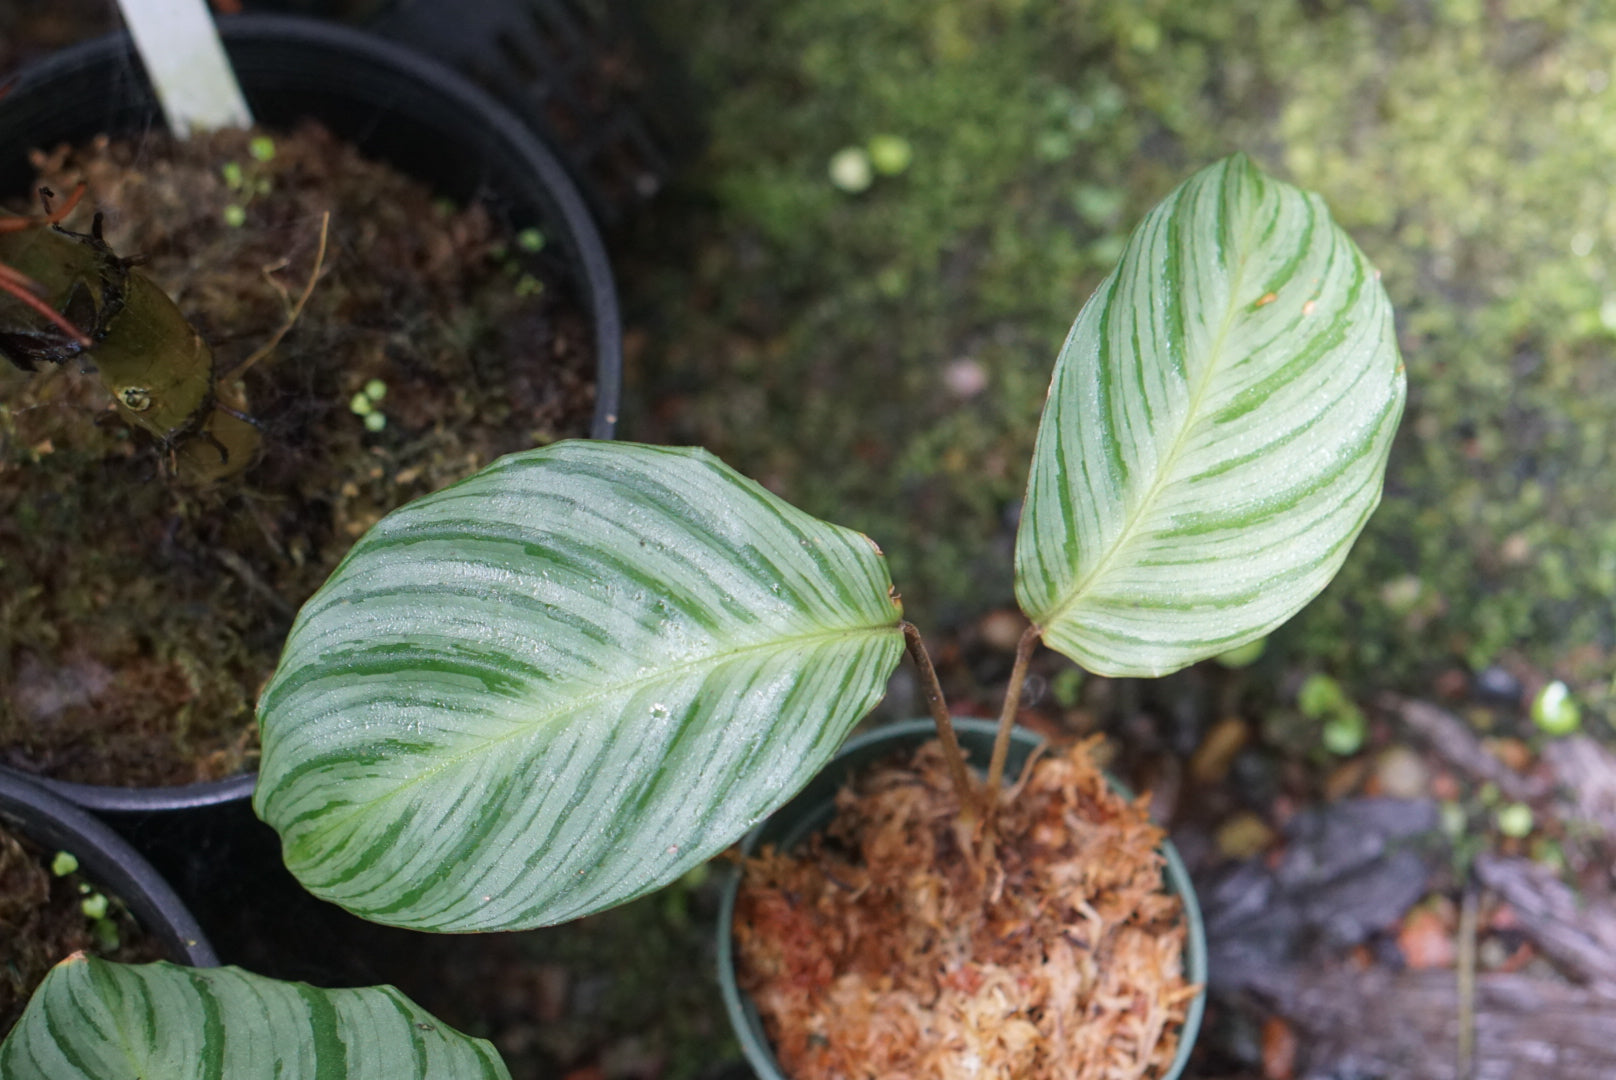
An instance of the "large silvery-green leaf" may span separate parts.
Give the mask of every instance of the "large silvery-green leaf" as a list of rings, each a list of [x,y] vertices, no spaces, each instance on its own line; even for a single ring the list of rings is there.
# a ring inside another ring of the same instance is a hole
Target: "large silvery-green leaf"
[[[1117,267],[1081,311],[1060,354],[1040,430],[1016,547],[1017,598],[1048,644],[1097,673],[1156,676],[1253,640],[1292,616],[1330,581],[1379,498],[1385,464],[1405,396],[1405,377],[1394,339],[1391,308],[1375,272],[1316,196],[1265,176],[1241,155],[1203,169],[1169,195],[1135,230]]]
[[[815,519],[785,503],[703,451],[572,441],[503,458],[477,475],[389,514],[368,533],[299,615],[259,709],[264,748],[254,808],[281,834],[286,863],[310,891],[375,921],[435,931],[510,929],[555,923],[608,907],[666,883],[721,850],[806,783],[880,697],[902,653],[901,614],[881,554],[865,536]]]
[[[234,968],[195,969],[164,963],[130,966],[78,954],[57,965],[45,978],[0,1050],[0,1075],[11,1080],[276,1080],[296,1077],[341,1080],[509,1080],[509,1074],[492,1045],[446,1027],[392,987],[328,990],[265,978]]]

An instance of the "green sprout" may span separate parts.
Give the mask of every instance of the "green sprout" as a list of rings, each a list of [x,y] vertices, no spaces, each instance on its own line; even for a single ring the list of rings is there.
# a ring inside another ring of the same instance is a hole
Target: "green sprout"
[[[1535,697],[1530,710],[1532,720],[1539,729],[1552,736],[1568,735],[1579,729],[1581,719],[1580,708],[1564,682],[1556,680],[1545,686]]]
[[[387,387],[384,381],[378,378],[373,378],[367,382],[362,390],[350,399],[350,411],[361,418],[366,429],[374,434],[385,429],[387,423],[386,416],[376,406],[386,396]]]
[[[517,246],[524,252],[536,253],[542,250],[546,243],[546,239],[542,231],[534,227],[529,227],[518,233],[516,239]]]
[[[81,910],[86,917],[93,920],[101,920],[107,916],[109,900],[103,893],[96,892],[85,897],[80,904]]]
[[[1216,656],[1213,660],[1226,669],[1239,669],[1247,667],[1258,660],[1265,652],[1267,637],[1262,637]]]
[[[226,225],[233,228],[238,228],[244,225],[246,220],[246,211],[244,206],[234,203],[226,206],[223,215]]]
[[[1519,839],[1528,836],[1532,830],[1534,821],[1532,809],[1524,803],[1514,802],[1499,807],[1495,812],[1495,820],[1499,831],[1506,836]]]
[[[1309,719],[1321,722],[1321,740],[1326,749],[1337,756],[1349,756],[1361,749],[1367,732],[1367,724],[1362,712],[1349,698],[1336,680],[1322,673],[1314,673],[1304,682],[1298,694],[1298,709]]]
[[[78,861],[74,855],[66,851],[58,851],[53,858],[50,867],[52,874],[57,877],[64,877],[75,872],[79,867]]]
[[[900,135],[888,134],[878,134],[871,137],[867,143],[868,158],[875,171],[881,175],[894,176],[902,173],[908,169],[913,159],[913,149],[909,141]]]
[[[1078,704],[1084,677],[1083,671],[1076,667],[1069,667],[1060,671],[1050,681],[1050,692],[1055,701],[1064,708],[1072,708]]]
[[[244,180],[242,167],[238,162],[232,161],[224,164],[221,168],[221,175],[228,188],[234,190],[241,188]]]
[[[94,919],[92,926],[92,932],[98,945],[103,952],[112,952],[118,949],[121,944],[120,937],[116,922],[109,918]]]
[[[276,147],[273,139],[266,135],[260,135],[252,138],[249,143],[248,148],[249,153],[256,161],[267,162],[273,159],[276,153]]]

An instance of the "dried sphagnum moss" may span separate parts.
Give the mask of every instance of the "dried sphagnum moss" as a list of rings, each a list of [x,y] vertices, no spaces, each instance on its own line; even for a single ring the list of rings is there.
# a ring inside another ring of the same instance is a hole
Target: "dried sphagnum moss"
[[[1092,759],[1092,740],[1038,761],[1023,790],[1001,807],[995,855],[979,868],[955,839],[958,804],[938,745],[928,743],[909,766],[887,765],[866,774],[838,795],[836,820],[800,854],[765,853],[747,862],[735,922],[741,982],[760,1010],[782,1069],[796,1080],[860,1080],[877,1077],[1111,1080],[1162,1075],[1176,1054],[1178,1027],[1197,988],[1185,982],[1181,962],[1186,933],[1180,900],[1162,889],[1161,830],[1149,823],[1142,802],[1131,804],[1111,791]]]

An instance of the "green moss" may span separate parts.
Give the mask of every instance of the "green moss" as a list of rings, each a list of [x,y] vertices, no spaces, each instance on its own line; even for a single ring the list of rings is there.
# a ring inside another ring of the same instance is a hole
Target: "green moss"
[[[1591,5],[1352,2],[1093,0],[1058,5],[1006,0],[788,0],[768,5],[672,0],[659,8],[664,32],[710,94],[710,148],[689,181],[693,199],[658,209],[673,224],[632,251],[625,280],[652,330],[633,380],[659,413],[629,420],[629,435],[703,442],[816,512],[867,530],[888,550],[909,610],[920,620],[972,615],[1008,597],[1010,528],[1051,363],[1066,328],[1144,210],[1194,167],[1237,148],[1322,195],[1378,266],[1397,307],[1412,392],[1384,503],[1335,586],[1274,644],[1347,675],[1408,684],[1455,660],[1478,668],[1511,651],[1578,681],[1579,698],[1602,705],[1616,630],[1616,486],[1609,483],[1616,378],[1616,206],[1607,177],[1616,153],[1616,18]],[[825,169],[836,150],[890,133],[913,147],[910,167],[854,196],[835,189]],[[947,366],[964,357],[985,369],[986,389],[964,400],[947,388]]]

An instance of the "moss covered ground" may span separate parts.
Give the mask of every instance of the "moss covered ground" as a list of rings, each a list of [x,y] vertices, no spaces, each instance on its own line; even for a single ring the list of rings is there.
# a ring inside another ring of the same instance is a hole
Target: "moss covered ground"
[[[1396,307],[1412,392],[1382,505],[1334,586],[1275,640],[1280,652],[1361,685],[1416,687],[1438,670],[1499,665],[1565,678],[1597,714],[1609,695],[1616,575],[1616,491],[1609,460],[1616,415],[1616,210],[1608,178],[1616,150],[1616,15],[1600,5],[1529,0],[1314,0],[1308,2],[1149,0],[780,0],[670,0],[651,11],[662,39],[687,69],[701,102],[708,143],[682,182],[620,246],[631,333],[629,438],[703,443],[809,509],[867,532],[885,547],[913,618],[927,628],[955,626],[1010,601],[1010,540],[1047,376],[1066,328],[1145,210],[1196,167],[1239,149],[1276,174],[1318,191],[1380,269]],[[872,170],[863,191],[837,186],[831,163],[850,147],[897,171]]]

